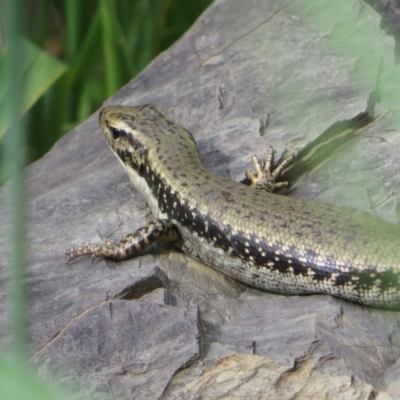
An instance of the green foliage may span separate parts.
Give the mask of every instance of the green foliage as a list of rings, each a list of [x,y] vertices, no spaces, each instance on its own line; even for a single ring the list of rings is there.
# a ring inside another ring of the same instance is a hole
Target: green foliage
[[[356,4],[347,0],[298,0],[297,6],[302,13],[309,21],[310,25],[332,44],[337,52],[348,59],[354,61],[354,72],[352,76],[354,84],[353,90],[358,87],[371,92],[375,90],[375,99],[379,105],[380,110],[389,111],[385,118],[385,123],[392,128],[395,133],[400,125],[400,82],[399,78],[400,69],[398,61],[399,54],[393,37],[387,36],[383,31],[379,32],[380,18],[375,19],[368,16],[369,6]]]
[[[25,104],[24,113],[29,109],[27,117],[27,162],[31,162],[40,157],[50,149],[57,139],[84,120],[99,107],[108,98],[140,72],[154,57],[173,43],[188,29],[212,0],[39,0],[29,2],[30,23],[25,34],[29,67],[26,79],[28,87],[32,86]],[[0,119],[0,140],[8,121]],[[2,117],[1,108],[1,92],[0,95],[0,117]]]
[[[20,71],[21,73],[19,79],[24,80],[25,84],[24,96],[21,101],[20,117],[28,111],[33,105],[51,86],[66,70],[67,66],[36,46],[23,39],[21,45],[24,56],[23,65]],[[11,115],[7,112],[7,108],[5,103],[9,101],[10,95],[7,84],[0,85],[0,140],[6,131],[10,127],[11,119]],[[6,79],[4,68],[5,58],[8,54],[8,48],[0,56],[0,77],[1,75],[4,83]]]
[[[53,400],[60,399],[59,395],[55,395],[50,388],[32,377],[24,368],[16,368],[13,363],[0,358],[0,399],[5,400],[27,399],[34,400]]]

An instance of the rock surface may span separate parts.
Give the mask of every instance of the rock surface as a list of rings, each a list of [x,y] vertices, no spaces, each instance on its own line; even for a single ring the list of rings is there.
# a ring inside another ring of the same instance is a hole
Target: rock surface
[[[112,399],[294,399],[400,399],[400,337],[398,312],[370,309],[327,296],[288,296],[258,291],[247,287],[193,260],[170,246],[151,246],[142,257],[118,263],[78,259],[66,267],[64,257],[65,249],[83,242],[116,239],[144,225],[150,217],[146,205],[109,149],[97,126],[97,114],[60,140],[46,156],[27,169],[29,262],[28,279],[31,360],[39,375],[77,392],[79,398]],[[365,82],[364,90],[354,86],[354,75],[358,60],[348,59],[332,48],[328,35],[318,33],[300,12],[295,0],[221,0],[215,2],[179,42],[156,59],[142,74],[109,100],[107,104],[157,104],[173,119],[194,133],[205,166],[214,172],[239,181],[250,165],[249,156],[255,153],[261,156],[271,144],[280,152],[289,146],[299,150],[336,121],[351,118],[366,109],[369,94],[375,87],[375,81]],[[400,183],[399,138],[381,119],[337,151],[333,156],[298,182],[292,196],[373,211],[381,217],[395,222]],[[0,343],[4,349],[9,343],[5,294],[7,258],[5,230],[0,234],[0,302]],[[355,11],[363,9],[362,17],[386,40],[379,28],[380,16],[359,0],[352,0]],[[4,192],[0,190],[0,216],[3,226],[5,219]]]

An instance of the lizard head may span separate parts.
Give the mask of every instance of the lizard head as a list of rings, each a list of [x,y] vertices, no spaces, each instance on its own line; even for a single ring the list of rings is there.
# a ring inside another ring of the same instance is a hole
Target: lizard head
[[[146,164],[150,164],[151,169],[162,163],[166,154],[177,162],[184,159],[185,163],[192,162],[199,163],[199,156],[196,144],[191,133],[167,118],[160,109],[153,105],[144,105],[139,107],[119,106],[112,106],[106,107],[100,112],[99,123],[111,149],[122,163],[126,169],[132,169],[141,175]]]
[[[139,107],[119,106],[110,106],[103,109],[99,116],[99,123],[110,147],[124,167],[137,190],[143,195],[149,204],[154,215],[158,212],[156,194],[158,181],[169,182],[171,178],[165,174],[173,175],[180,171],[186,170],[192,164],[197,168],[202,167],[195,141],[190,132],[170,120],[154,105],[144,105]]]
[[[138,107],[118,106],[110,106],[101,110],[99,117],[99,123],[110,147],[125,168],[131,168],[140,174],[141,169],[145,163],[146,158],[158,131],[156,126],[166,119],[163,113],[154,105],[146,105]]]

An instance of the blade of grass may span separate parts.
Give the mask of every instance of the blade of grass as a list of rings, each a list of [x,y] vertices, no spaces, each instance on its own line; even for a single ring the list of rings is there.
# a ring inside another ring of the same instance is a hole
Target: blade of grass
[[[81,19],[81,10],[82,2],[79,0],[69,0],[63,3],[65,11],[67,41],[66,39],[66,58],[69,62],[73,60],[77,52],[79,43],[80,33],[80,29],[82,28]]]
[[[87,78],[97,61],[96,52],[95,50],[101,40],[101,15],[100,10],[97,10],[92,20],[89,28],[77,52],[73,58],[73,63],[71,67],[71,80],[72,84],[76,84],[80,80]]]
[[[22,73],[24,53],[22,42],[19,37],[23,20],[21,15],[23,8],[20,0],[9,0],[3,2],[3,6],[6,40],[7,46],[9,50],[4,60],[3,81],[8,87],[7,91],[8,95],[7,101],[3,105],[10,118],[10,126],[3,143],[4,169],[5,175],[9,180],[7,195],[7,203],[9,211],[9,230],[8,235],[11,252],[11,261],[9,265],[10,288],[9,302],[11,309],[11,333],[12,341],[11,354],[15,367],[23,372],[27,358],[26,339],[26,304],[24,280],[25,268],[25,232],[23,220],[24,208],[23,174],[22,170],[24,161],[21,152],[24,147],[24,129],[20,118],[23,101],[22,95],[23,91]]]
[[[104,56],[105,70],[105,84],[107,96],[108,97],[115,93],[122,84],[120,73],[120,69],[118,65],[119,56],[118,55],[118,38],[116,34],[117,30],[116,28],[119,24],[115,14],[115,2],[108,0],[100,0],[101,16],[103,32],[103,36],[102,40]]]

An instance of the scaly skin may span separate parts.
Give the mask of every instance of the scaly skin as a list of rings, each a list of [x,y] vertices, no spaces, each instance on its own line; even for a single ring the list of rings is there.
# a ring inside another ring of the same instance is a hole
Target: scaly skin
[[[135,187],[146,199],[159,225],[152,237],[144,237],[147,227],[121,241],[128,250],[121,253],[119,243],[110,252],[110,242],[103,245],[86,245],[70,250],[66,256],[68,261],[85,254],[101,257],[120,259],[135,255],[154,240],[175,242],[185,252],[227,275],[254,287],[291,294],[312,293],[327,293],[366,305],[387,308],[398,308],[400,304],[400,227],[386,222],[360,211],[296,199],[272,193],[275,178],[283,168],[279,165],[270,172],[272,153],[270,152],[264,169],[253,159],[257,174],[246,172],[253,188],[207,172],[202,165],[194,139],[188,131],[166,118],[158,108],[152,105],[136,107],[113,106],[103,109],[100,115],[100,125],[111,148],[126,169]]]

